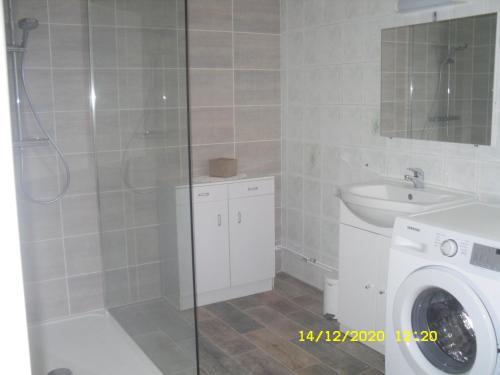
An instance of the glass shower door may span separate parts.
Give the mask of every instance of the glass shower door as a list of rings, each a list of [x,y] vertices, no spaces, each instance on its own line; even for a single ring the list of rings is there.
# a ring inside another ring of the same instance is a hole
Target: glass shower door
[[[89,0],[89,11],[93,115],[98,177],[98,189],[104,278],[103,276],[105,306],[114,318],[157,367],[165,374],[197,374],[196,339],[190,216],[189,152],[186,89],[185,0]]]

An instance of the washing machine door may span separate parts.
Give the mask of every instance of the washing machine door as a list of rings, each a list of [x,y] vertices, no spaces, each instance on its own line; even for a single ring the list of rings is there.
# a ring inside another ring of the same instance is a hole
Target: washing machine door
[[[487,375],[495,373],[497,358],[497,340],[493,324],[487,310],[481,300],[460,274],[450,269],[439,267],[426,267],[414,272],[402,283],[395,296],[393,308],[393,322],[396,333],[385,332],[387,339],[399,339],[400,348],[409,365],[418,374],[476,374]],[[423,341],[422,331],[433,331],[437,333],[436,337],[430,337],[431,341]]]

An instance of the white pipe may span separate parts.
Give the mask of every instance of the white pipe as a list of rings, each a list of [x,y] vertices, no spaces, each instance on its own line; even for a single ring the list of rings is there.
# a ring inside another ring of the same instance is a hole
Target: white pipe
[[[333,267],[321,262],[320,262],[315,258],[309,257],[296,251],[286,248],[282,246],[278,246],[277,245],[276,250],[282,250],[287,251],[301,258],[305,262],[310,264],[327,271],[330,272],[335,272],[338,270]]]

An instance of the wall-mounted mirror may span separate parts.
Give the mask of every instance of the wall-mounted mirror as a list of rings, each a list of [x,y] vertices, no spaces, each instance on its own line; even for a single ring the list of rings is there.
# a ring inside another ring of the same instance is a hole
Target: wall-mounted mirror
[[[497,14],[489,14],[477,16],[382,30],[382,42],[381,119],[381,136],[484,145],[491,145],[492,113]]]

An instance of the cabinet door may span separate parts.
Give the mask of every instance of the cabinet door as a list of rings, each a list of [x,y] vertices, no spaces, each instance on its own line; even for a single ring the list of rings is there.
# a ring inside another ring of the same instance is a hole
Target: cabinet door
[[[194,208],[194,216],[193,214],[196,276],[197,292],[201,293],[230,287],[229,260],[228,216],[227,218],[228,208],[227,201],[216,201],[214,202],[195,203]]]
[[[378,272],[377,279],[377,287],[375,324],[374,330],[385,330],[386,302],[386,295],[387,281],[389,258],[390,247],[391,243],[391,239],[382,237],[382,241],[380,241],[378,252],[380,254],[377,260],[377,268]]]
[[[274,277],[275,271],[275,240],[274,195],[264,195],[260,196],[232,199],[229,202],[230,234],[231,254],[230,258],[231,266],[231,285],[235,286],[268,279]]]
[[[377,271],[376,269],[379,244],[383,237],[375,234],[345,225],[340,224],[340,233],[339,272],[339,317],[340,323],[351,329],[360,330],[371,330],[374,326],[374,319],[376,299],[376,293]]]

